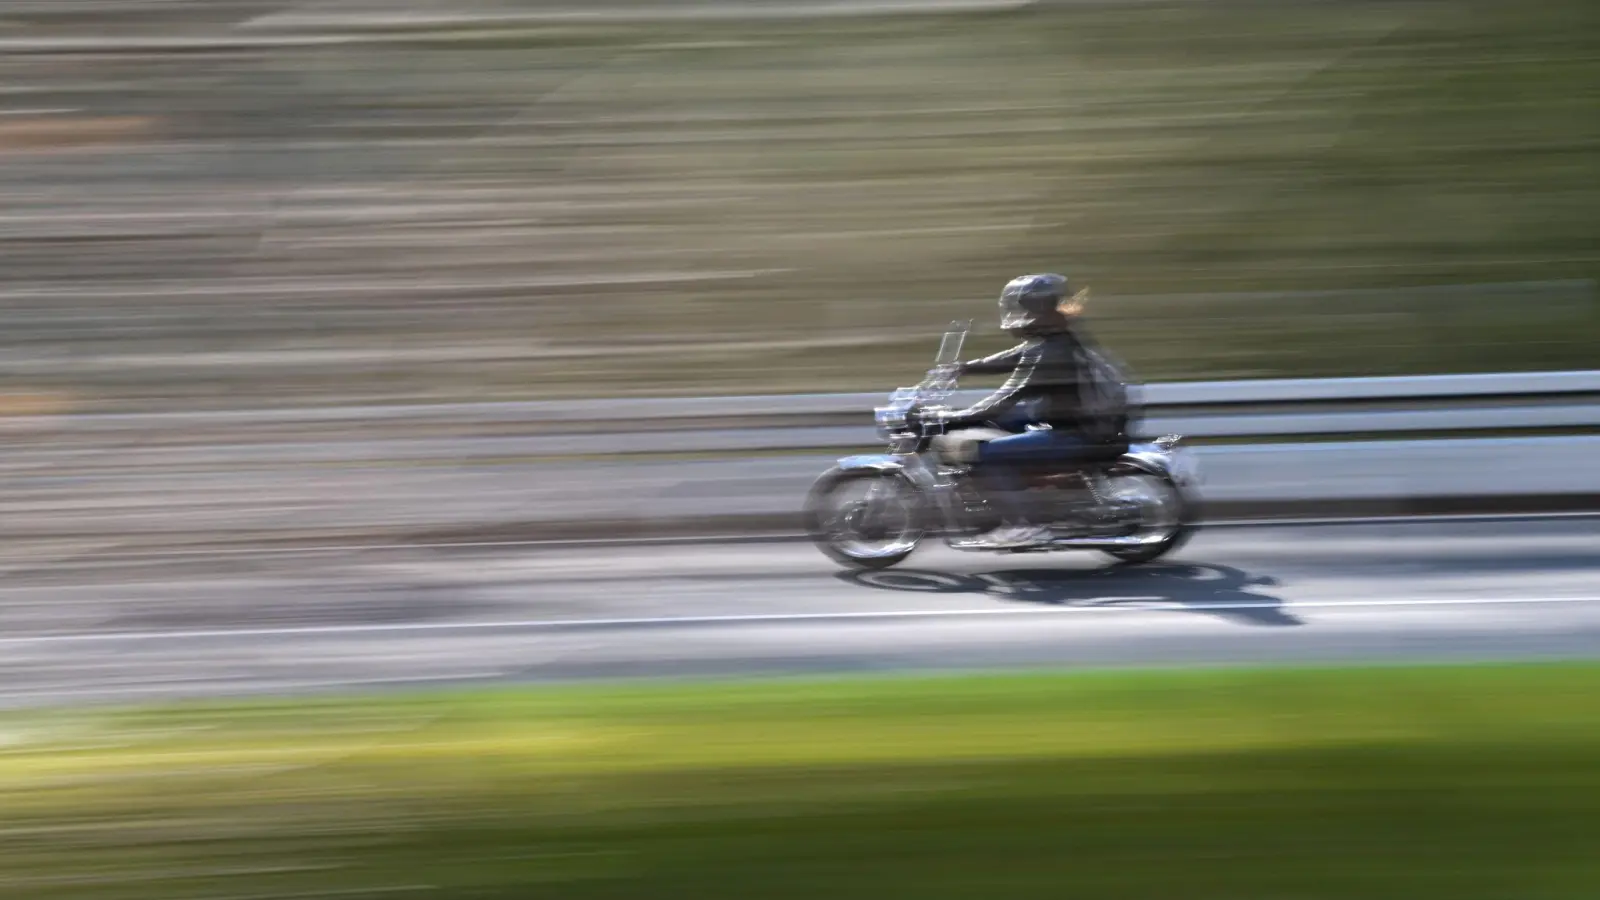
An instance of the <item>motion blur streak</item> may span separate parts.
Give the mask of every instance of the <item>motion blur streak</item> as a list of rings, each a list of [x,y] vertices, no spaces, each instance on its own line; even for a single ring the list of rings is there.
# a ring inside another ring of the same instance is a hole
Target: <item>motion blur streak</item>
[[[8,4],[3,36],[15,46],[73,36],[107,38],[107,50],[6,55],[0,109],[0,308],[7,320],[6,388],[16,409],[131,409],[654,392],[880,389],[924,359],[928,328],[975,312],[1015,272],[1062,267],[1094,283],[1096,327],[1149,379],[1591,367],[1600,333],[1593,290],[1600,123],[1593,4],[1563,0],[1511,8],[1488,2],[1317,4],[1039,4],[978,14],[630,24],[626,4],[350,2],[48,2]],[[298,35],[319,28],[385,43],[231,47],[230,36]],[[603,24],[493,24],[496,15],[618,10]],[[192,38],[197,50],[114,50],[144,35]]]
[[[1588,0],[1365,0],[1359,3],[1153,0],[7,0],[0,15],[0,898],[43,900],[287,900],[291,898],[1126,898],[1130,900],[1591,900],[1599,895],[1600,519],[1403,519],[1415,511],[1593,511],[1600,487],[1593,391],[1322,397],[1314,410],[1213,396],[1163,414],[1191,424],[1213,514],[1369,515],[1359,523],[1215,529],[1149,566],[922,549],[889,572],[843,571],[809,545],[684,539],[795,529],[806,487],[874,418],[758,408],[766,395],[888,391],[919,378],[947,321],[975,319],[969,356],[997,351],[995,294],[1014,275],[1056,270],[1093,289],[1088,324],[1141,378],[1156,382],[1564,371],[1580,381],[1600,369],[1600,5]],[[737,413],[648,418],[600,398],[744,396]],[[569,410],[536,422],[510,412],[549,398]]]

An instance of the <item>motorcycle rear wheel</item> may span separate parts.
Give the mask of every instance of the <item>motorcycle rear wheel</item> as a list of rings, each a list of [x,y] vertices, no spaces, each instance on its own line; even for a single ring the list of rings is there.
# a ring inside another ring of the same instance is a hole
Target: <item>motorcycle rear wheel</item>
[[[1171,478],[1139,472],[1112,476],[1112,495],[1118,499],[1137,504],[1142,509],[1138,536],[1150,538],[1150,542],[1141,546],[1102,551],[1122,564],[1133,565],[1151,562],[1177,551],[1194,535],[1197,517],[1195,504]]]

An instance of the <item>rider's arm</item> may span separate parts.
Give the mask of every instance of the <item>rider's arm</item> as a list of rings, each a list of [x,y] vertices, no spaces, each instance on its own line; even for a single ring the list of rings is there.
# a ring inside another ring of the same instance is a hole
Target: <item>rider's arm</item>
[[[997,356],[1010,358],[1015,361],[1007,367],[1011,372],[1010,377],[997,391],[970,407],[947,413],[941,418],[947,427],[961,427],[995,419],[1026,398],[1033,387],[1033,378],[1040,356],[1037,350],[1028,353],[1024,345]]]
[[[1003,374],[1011,372],[1016,369],[1028,344],[1020,344],[1008,350],[987,357],[958,364],[958,370],[961,375]]]

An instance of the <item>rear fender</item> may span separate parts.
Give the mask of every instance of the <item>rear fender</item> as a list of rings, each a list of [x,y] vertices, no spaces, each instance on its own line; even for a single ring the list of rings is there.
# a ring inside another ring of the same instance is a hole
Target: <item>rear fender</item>
[[[1114,465],[1119,468],[1125,468],[1157,475],[1168,475],[1168,469],[1165,461],[1159,454],[1136,451],[1130,451],[1120,456]]]
[[[1169,480],[1182,487],[1190,487],[1198,482],[1197,472],[1192,461],[1185,466],[1170,452],[1157,445],[1146,444],[1133,446],[1112,465],[1112,471],[1131,471],[1142,472]]]
[[[1112,467],[1112,472],[1123,471],[1140,472],[1175,481],[1170,458],[1164,454],[1153,450],[1131,450],[1121,456]]]

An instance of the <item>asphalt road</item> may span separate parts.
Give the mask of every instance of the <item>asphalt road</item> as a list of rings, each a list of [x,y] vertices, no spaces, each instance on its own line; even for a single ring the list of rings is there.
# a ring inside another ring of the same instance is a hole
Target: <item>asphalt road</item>
[[[0,594],[0,705],[490,681],[845,672],[986,667],[1574,657],[1600,653],[1600,518],[1222,527],[1202,535],[1171,563],[1116,570],[1087,555],[962,555],[940,548],[923,551],[902,568],[868,576],[843,574],[804,544],[410,547],[113,556],[58,547],[55,555],[10,559]]]

